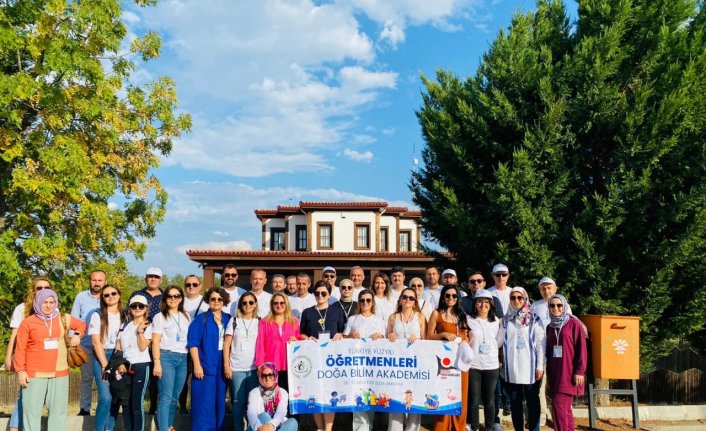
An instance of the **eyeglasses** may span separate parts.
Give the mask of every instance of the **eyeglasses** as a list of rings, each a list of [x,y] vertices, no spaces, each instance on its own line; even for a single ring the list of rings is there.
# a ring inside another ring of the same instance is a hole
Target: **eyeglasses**
[[[416,297],[412,296],[405,295],[401,295],[400,298],[401,300],[406,301],[416,301]]]
[[[181,299],[181,294],[174,294],[170,295],[166,295],[166,298],[169,299]]]
[[[185,283],[184,285],[186,288],[199,287],[200,284],[198,283]]]
[[[265,374],[261,374],[260,377],[262,379],[268,379],[272,378],[272,380],[275,376],[275,374],[273,373],[263,373]]]
[[[116,291],[114,291],[109,293],[105,293],[101,296],[103,296],[103,298],[107,298],[117,296],[119,296],[119,293]]]
[[[255,304],[257,302],[253,301],[242,301],[242,305],[245,306],[251,306]]]
[[[225,278],[234,278],[238,277],[238,274],[236,273],[224,273],[223,276]]]
[[[471,284],[479,284],[484,282],[485,280],[481,278],[482,279],[470,279],[469,282]]]
[[[326,291],[316,291],[315,293],[314,291],[314,296],[317,297],[326,297],[328,296],[328,292]]]
[[[563,309],[561,308],[563,308],[563,304],[549,304],[549,308]]]
[[[336,278],[336,275],[334,274],[324,274],[323,277],[325,279],[331,279]]]
[[[457,299],[458,297],[458,295],[456,294],[446,294],[444,295],[445,299]]]
[[[363,303],[372,303],[373,301],[373,299],[371,298],[360,298],[358,301],[358,302]]]
[[[143,304],[139,303],[136,303],[132,304],[128,307],[134,310],[141,310],[146,308],[147,306]]]
[[[283,301],[276,301],[271,303],[273,304],[271,305],[276,306],[284,306],[285,304],[285,302]]]
[[[338,288],[341,290],[352,290],[353,288],[353,286],[351,285],[342,285]]]
[[[220,297],[211,297],[210,299],[209,297],[209,302],[224,302],[224,299]]]
[[[508,273],[494,273],[493,276],[498,277],[506,277],[510,274]]]

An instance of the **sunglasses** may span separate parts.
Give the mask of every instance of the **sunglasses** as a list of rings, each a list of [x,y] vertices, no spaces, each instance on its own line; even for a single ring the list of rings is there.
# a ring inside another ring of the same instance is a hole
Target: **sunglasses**
[[[373,301],[373,299],[371,298],[362,298],[358,300],[358,302],[363,303],[372,303]]]
[[[341,290],[352,290],[353,288],[353,286],[351,285],[342,285],[338,288]]]
[[[273,304],[271,305],[276,306],[284,306],[285,304],[285,302],[283,301],[276,301],[271,303]]]
[[[262,379],[268,379],[276,377],[274,373],[264,373],[260,375],[261,380]]]
[[[211,297],[210,299],[209,297],[209,302],[224,302],[224,299],[220,297]]]
[[[103,296],[103,298],[107,298],[117,296],[119,296],[119,293],[116,291],[114,291],[109,293],[105,293],[101,296]]]
[[[563,304],[549,304],[549,308],[555,309],[554,308],[558,309],[562,309],[563,308]]]
[[[314,291],[314,296],[317,297],[326,297],[328,296],[328,292],[326,291],[316,291],[315,293]]]
[[[134,303],[129,306],[130,309],[137,310],[141,310],[147,308],[147,306],[143,304],[139,303]]]
[[[174,294],[170,295],[166,295],[166,298],[169,299],[181,299],[181,294]]]
[[[416,297],[412,296],[405,295],[401,295],[400,298],[401,300],[406,301],[416,301]]]
[[[35,291],[39,291],[45,289],[49,289],[52,287],[48,286],[35,286]]]
[[[186,283],[184,284],[186,288],[199,287],[200,284],[198,283]]]
[[[238,277],[238,274],[236,273],[226,273],[222,275],[224,276],[222,277],[227,278],[234,278]]]
[[[323,275],[323,278],[326,279],[331,279],[336,278],[336,275],[334,274],[327,274]]]
[[[422,288],[424,287],[423,284],[418,284],[417,285],[413,285],[409,286],[416,289],[417,288]]]
[[[508,273],[494,273],[493,276],[498,277],[506,277],[510,274]]]
[[[470,279],[469,282],[471,284],[479,284],[484,282],[486,280],[482,279]]]
[[[251,306],[255,304],[257,302],[253,301],[242,301],[242,305],[245,306]]]
[[[445,299],[457,299],[458,297],[458,295],[456,294],[446,294],[444,295]]]
[[[519,301],[524,300],[524,296],[519,296],[513,295],[515,296],[510,296],[511,301],[512,300]]]

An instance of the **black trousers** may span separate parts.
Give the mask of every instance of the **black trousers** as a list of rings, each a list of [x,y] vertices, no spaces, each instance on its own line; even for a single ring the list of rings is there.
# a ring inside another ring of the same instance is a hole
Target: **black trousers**
[[[484,423],[487,430],[493,428],[495,413],[495,390],[499,375],[499,369],[491,370],[483,370],[469,369],[469,395],[470,405],[467,412],[467,421],[470,423],[473,430],[478,430],[479,426],[479,406],[482,399],[484,411]]]

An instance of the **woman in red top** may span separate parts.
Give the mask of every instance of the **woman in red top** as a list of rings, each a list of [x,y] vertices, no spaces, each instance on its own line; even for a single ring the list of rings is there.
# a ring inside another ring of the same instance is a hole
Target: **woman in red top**
[[[43,289],[36,293],[33,303],[34,314],[22,321],[18,329],[14,363],[22,393],[23,423],[25,431],[40,431],[43,408],[46,404],[48,412],[48,431],[67,429],[68,376],[67,349],[64,340],[65,332],[70,329],[74,331],[71,341],[71,346],[79,346],[81,334],[85,333],[86,327],[85,323],[68,315],[69,323],[68,328],[58,309],[58,297],[52,289]]]
[[[299,322],[292,314],[287,296],[280,292],[276,292],[272,296],[270,303],[270,313],[260,321],[256,345],[255,363],[258,367],[266,362],[272,362],[281,371],[287,371],[287,343],[301,339],[299,326]],[[282,372],[279,378],[279,386],[288,390],[288,379],[287,372]]]
[[[555,431],[573,431],[575,426],[571,407],[573,398],[584,394],[587,359],[586,341],[587,333],[583,323],[576,317],[567,313],[567,301],[562,295],[556,294],[549,298],[548,304],[551,320],[546,333],[547,377],[552,400],[552,417]]]

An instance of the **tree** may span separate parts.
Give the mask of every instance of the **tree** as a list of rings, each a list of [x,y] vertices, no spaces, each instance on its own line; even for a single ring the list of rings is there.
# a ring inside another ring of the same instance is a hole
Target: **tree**
[[[424,167],[412,177],[413,200],[422,210],[422,228],[456,256],[458,268],[486,269],[499,260],[510,265],[514,283],[534,287],[542,274],[556,277],[578,313],[640,315],[643,361],[645,366],[677,342],[705,327],[706,317],[706,199],[706,57],[703,4],[695,0],[591,0],[579,2],[577,20],[571,24],[562,1],[539,0],[535,12],[515,15],[508,31],[500,31],[474,76],[461,80],[449,71],[438,70],[435,81],[424,77],[423,107],[417,112],[426,144],[423,154]]]
[[[166,76],[143,86],[134,85],[130,78],[139,63],[158,56],[161,44],[159,36],[151,32],[133,40],[128,49],[122,47],[127,35],[120,2],[116,0],[69,1],[63,0],[5,0],[0,8],[0,287],[3,301],[13,296],[9,306],[21,297],[29,275],[46,274],[57,280],[74,277],[88,265],[100,261],[109,262],[129,251],[140,258],[145,250],[144,239],[155,236],[155,228],[164,218],[167,195],[151,171],[171,151],[172,141],[190,128],[190,116],[177,112],[177,100],[174,82]],[[135,0],[139,6],[155,5],[155,0]],[[18,287],[12,296],[10,287]]]

